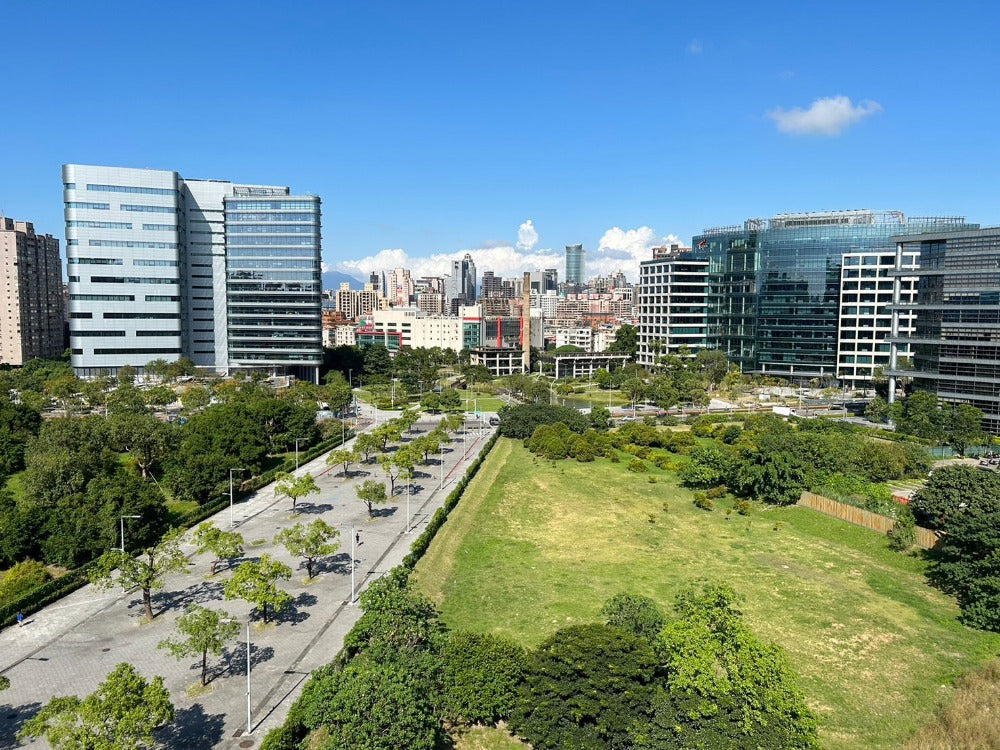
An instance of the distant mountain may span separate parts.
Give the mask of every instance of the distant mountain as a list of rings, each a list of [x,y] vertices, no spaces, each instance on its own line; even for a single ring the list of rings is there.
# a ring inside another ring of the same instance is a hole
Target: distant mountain
[[[325,290],[335,290],[339,289],[341,283],[348,282],[351,286],[351,288],[359,290],[363,288],[363,282],[355,277],[336,271],[329,271],[322,274],[322,288]]]

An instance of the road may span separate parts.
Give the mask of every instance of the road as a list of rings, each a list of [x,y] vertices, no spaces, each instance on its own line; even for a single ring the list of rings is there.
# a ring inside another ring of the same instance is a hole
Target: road
[[[11,626],[0,633],[0,673],[9,678],[12,687],[0,694],[0,749],[20,747],[14,736],[22,724],[54,695],[88,695],[118,663],[129,662],[146,676],[163,675],[176,709],[176,721],[159,737],[166,748],[250,748],[258,746],[267,730],[281,724],[311,671],[331,661],[361,612],[351,600],[351,530],[359,532],[361,543],[353,549],[357,592],[401,562],[413,541],[489,438],[490,428],[470,429],[468,433],[460,433],[430,465],[418,467],[409,501],[410,530],[407,534],[407,496],[399,481],[393,499],[370,519],[353,486],[368,478],[385,479],[377,464],[353,465],[350,478],[342,477],[342,467],[326,467],[323,456],[299,468],[298,474],[313,473],[322,492],[300,501],[295,515],[287,498],[276,498],[272,484],[233,507],[235,527],[244,537],[246,559],[268,552],[294,569],[293,580],[279,584],[294,597],[295,604],[264,627],[255,620],[251,628],[251,733],[247,734],[246,624],[250,608],[246,602],[221,600],[226,569],[211,577],[209,555],[197,555],[186,538],[184,548],[190,560],[188,572],[169,577],[163,590],[154,594],[155,621],[144,623],[140,591],[99,590],[88,585],[25,619],[23,627]],[[211,681],[207,689],[199,688],[200,658],[175,659],[156,644],[174,633],[174,620],[191,602],[227,611],[243,625],[240,641],[232,643],[221,657],[210,657]],[[308,522],[318,517],[341,530],[341,551],[319,566],[315,580],[307,582],[304,568],[272,539],[279,530],[298,521]],[[395,415],[362,406],[369,427]],[[434,428],[438,419],[426,417],[403,440],[408,440]],[[225,508],[212,519],[219,528],[230,529],[230,508]],[[42,739],[24,747],[48,747]]]

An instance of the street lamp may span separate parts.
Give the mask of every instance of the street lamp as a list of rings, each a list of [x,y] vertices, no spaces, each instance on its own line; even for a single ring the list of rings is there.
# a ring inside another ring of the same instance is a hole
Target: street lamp
[[[234,501],[233,478],[233,471],[245,471],[242,467],[229,468],[229,485],[230,507],[230,522],[231,528],[234,528],[233,507]]]
[[[294,439],[295,445],[295,468],[297,472],[299,465],[299,450],[298,446],[300,441],[305,439],[299,438]]]
[[[142,517],[139,515],[121,515],[120,518],[121,542],[121,551],[123,555],[125,554],[124,527],[124,519],[128,518],[131,519],[138,519]]]
[[[251,618],[249,613],[246,621],[247,671],[247,683],[246,687],[247,709],[247,734],[252,734],[252,710],[251,671],[251,632],[250,634]],[[229,618],[221,621],[226,623],[239,622],[234,618]]]
[[[357,533],[352,525],[351,530],[351,540],[352,544],[351,559],[351,593],[349,601],[349,604],[355,604],[355,581],[356,559],[356,543],[358,540],[359,531]]]

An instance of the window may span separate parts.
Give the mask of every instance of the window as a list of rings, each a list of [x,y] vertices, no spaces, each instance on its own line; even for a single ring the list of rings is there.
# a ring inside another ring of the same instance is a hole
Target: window
[[[73,228],[77,227],[88,228],[115,229],[132,229],[132,224],[124,222],[109,222],[87,221],[67,221],[67,227]]]
[[[101,337],[105,336],[112,337],[124,337],[125,333],[122,329],[121,331],[111,330],[99,330],[97,331],[71,331],[71,337]]]
[[[88,246],[105,247],[121,247],[147,249],[177,249],[177,243],[151,242],[121,241],[92,239],[88,241]]]
[[[121,211],[156,213],[168,213],[172,214],[176,213],[176,209],[172,207],[168,206],[135,205],[131,204],[120,204],[119,207]]]
[[[111,265],[122,265],[123,263],[122,259],[101,258],[79,257],[74,258],[70,257],[67,261],[69,265],[78,264]]]
[[[71,318],[78,319],[90,319],[93,317],[93,313],[89,312],[71,312]]]
[[[86,190],[96,192],[109,192],[138,194],[157,195],[177,195],[177,190],[173,189],[146,187],[110,185],[96,184],[87,184]]]
[[[177,314],[171,313],[151,313],[105,312],[102,318],[109,319],[178,319],[181,317]],[[90,318],[90,312],[86,314]]]
[[[111,295],[89,294],[70,294],[70,300],[89,301],[135,301],[134,295]]]
[[[80,209],[103,210],[109,210],[111,206],[107,203],[77,202],[65,202],[65,207],[68,209]]]
[[[141,259],[137,258],[132,261],[133,266],[147,266],[178,267],[178,261],[151,259]]]
[[[91,276],[90,281],[93,283],[119,283],[142,284],[178,284],[178,279],[164,278],[123,277]]]
[[[179,301],[179,296],[159,295],[145,295],[145,302],[175,302]]]
[[[76,184],[74,183],[64,183],[64,189],[67,190],[75,190],[76,188]]]
[[[154,231],[173,231],[176,229],[176,225],[170,224],[143,224],[142,226],[143,230]]]
[[[181,354],[180,348],[163,349],[141,348],[131,348],[109,349],[102,348],[94,350],[95,355],[124,354],[145,354],[149,355],[156,354]]]

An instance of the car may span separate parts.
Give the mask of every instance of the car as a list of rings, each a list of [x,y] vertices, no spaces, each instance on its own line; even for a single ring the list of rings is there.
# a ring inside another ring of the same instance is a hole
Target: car
[[[500,424],[500,420],[498,417],[494,416],[489,418],[489,425],[492,426],[497,426]]]

